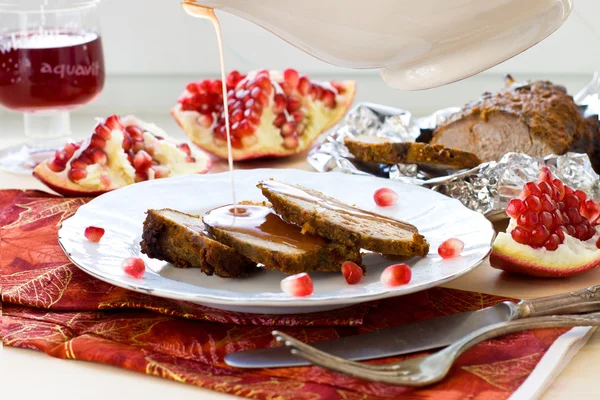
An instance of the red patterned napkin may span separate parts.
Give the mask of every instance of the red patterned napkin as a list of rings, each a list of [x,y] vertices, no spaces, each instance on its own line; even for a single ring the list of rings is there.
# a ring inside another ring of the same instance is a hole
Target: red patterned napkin
[[[4,190],[0,193],[0,258],[3,316],[0,334],[5,345],[41,350],[54,357],[80,359],[104,363],[232,394],[259,399],[389,399],[403,396],[422,399],[453,398],[506,399],[523,383],[552,344],[567,329],[552,329],[523,332],[480,344],[460,357],[446,380],[430,388],[412,389],[362,381],[313,367],[251,370],[231,368],[222,362],[224,355],[232,351],[275,346],[271,333],[273,326],[306,342],[345,336],[424,319],[487,307],[506,299],[490,295],[438,288],[406,296],[329,312],[288,316],[253,315],[221,311],[188,303],[166,300],[132,292],[104,283],[84,273],[68,262],[57,242],[57,227],[87,200],[59,198],[39,191]],[[376,361],[381,362],[398,361],[401,357]]]

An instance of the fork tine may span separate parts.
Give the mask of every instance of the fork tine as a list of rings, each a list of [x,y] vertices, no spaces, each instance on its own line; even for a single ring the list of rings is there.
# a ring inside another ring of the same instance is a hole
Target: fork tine
[[[273,331],[272,333],[278,341],[282,343],[291,350],[292,354],[296,355],[310,362],[315,365],[341,373],[368,380],[385,381],[387,377],[389,382],[393,382],[399,385],[399,380],[403,380],[407,375],[402,373],[402,371],[388,369],[384,370],[380,369],[367,368],[368,364],[364,364],[351,361],[329,354],[301,342],[288,335],[278,331]]]

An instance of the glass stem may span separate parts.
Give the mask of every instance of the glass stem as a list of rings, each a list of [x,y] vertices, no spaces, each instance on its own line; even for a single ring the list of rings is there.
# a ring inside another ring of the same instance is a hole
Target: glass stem
[[[29,113],[24,113],[24,123],[25,133],[29,145],[33,147],[48,147],[59,146],[67,141],[71,137],[70,119],[70,115],[68,111],[57,111],[45,113],[41,112]]]

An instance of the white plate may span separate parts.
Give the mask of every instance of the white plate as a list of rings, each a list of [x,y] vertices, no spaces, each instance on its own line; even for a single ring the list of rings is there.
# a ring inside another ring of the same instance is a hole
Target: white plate
[[[431,245],[429,255],[424,258],[414,258],[406,261],[412,268],[412,281],[408,284],[390,289],[380,283],[379,277],[385,267],[397,262],[372,253],[363,257],[368,272],[358,285],[347,285],[341,273],[312,273],[315,289],[311,297],[293,298],[281,292],[279,284],[284,275],[278,272],[263,270],[244,279],[226,279],[202,274],[199,269],[177,269],[162,261],[150,259],[140,253],[142,225],[147,209],[167,207],[194,214],[202,214],[208,210],[231,202],[231,186],[229,173],[194,175],[150,181],[129,186],[100,196],[78,209],[75,215],[63,222],[59,232],[59,242],[71,261],[89,274],[117,286],[166,298],[189,301],[216,308],[253,313],[301,313],[327,310],[378,299],[408,294],[445,283],[472,270],[488,256],[494,233],[491,223],[482,215],[467,209],[458,201],[421,187],[379,178],[338,173],[319,173],[296,170],[255,169],[235,171],[237,196],[239,200],[265,200],[256,186],[259,180],[273,178],[310,187],[348,203],[400,219],[415,224]],[[147,271],[142,279],[135,279],[122,272],[121,263],[124,258],[141,255],[147,263]],[[439,243],[456,236],[466,244],[460,257],[444,260],[436,254]],[[385,208],[376,207],[372,197],[374,191],[382,187],[389,187],[399,193],[399,200],[396,206]],[[91,225],[103,227],[106,232],[99,244],[87,241],[83,233],[85,228]]]

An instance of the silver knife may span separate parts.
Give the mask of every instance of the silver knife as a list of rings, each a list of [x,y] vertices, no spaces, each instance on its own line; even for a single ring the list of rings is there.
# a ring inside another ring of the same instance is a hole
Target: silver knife
[[[528,300],[521,300],[517,303],[507,301],[484,309],[404,324],[358,335],[311,343],[315,347],[333,355],[356,361],[393,356],[439,348],[449,345],[472,331],[495,323],[536,316],[585,313],[600,310],[600,286],[593,286],[579,291]],[[225,356],[225,361],[228,365],[241,368],[271,368],[310,365],[292,354],[285,346],[272,348],[252,350],[230,353]]]

